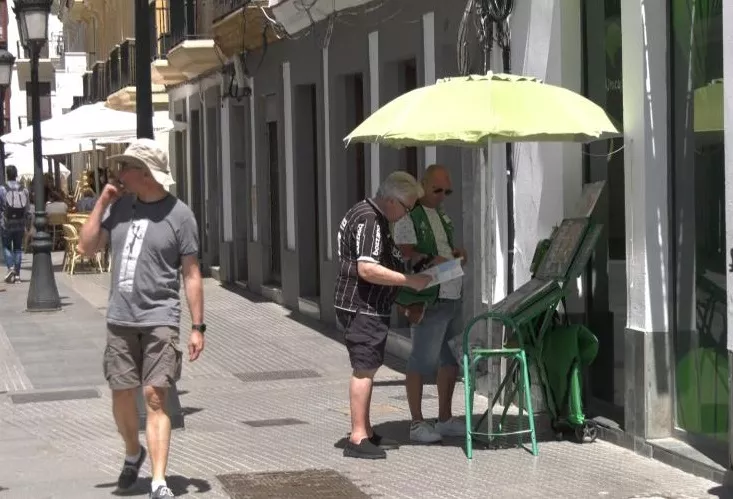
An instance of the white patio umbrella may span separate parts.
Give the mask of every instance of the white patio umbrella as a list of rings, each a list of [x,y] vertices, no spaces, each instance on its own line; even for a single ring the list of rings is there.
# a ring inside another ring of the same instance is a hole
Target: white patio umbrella
[[[5,162],[6,166],[13,165],[16,167],[19,178],[23,179],[24,178],[32,179],[35,175],[34,164],[32,149],[26,146],[25,151],[21,149],[16,150],[10,157],[6,158]],[[71,173],[68,168],[61,164],[59,164],[59,168],[62,178],[65,180]]]
[[[66,140],[89,140],[100,143],[128,142],[137,137],[137,117],[135,113],[115,110],[103,106],[98,110],[94,111],[91,115],[78,115],[72,122],[58,123],[51,123],[42,131],[43,139]],[[185,123],[175,122],[170,119],[166,111],[155,112],[153,118],[153,128],[156,133],[165,132],[175,129],[185,129]]]
[[[47,133],[50,128],[57,127],[68,127],[85,120],[92,119],[95,114],[99,113],[104,104],[100,103],[84,105],[65,114],[50,118],[41,122],[41,135],[43,139],[48,139]],[[1,136],[0,139],[6,144],[19,144],[23,145],[32,143],[33,135],[32,124]],[[90,140],[88,143],[88,150],[92,150]]]

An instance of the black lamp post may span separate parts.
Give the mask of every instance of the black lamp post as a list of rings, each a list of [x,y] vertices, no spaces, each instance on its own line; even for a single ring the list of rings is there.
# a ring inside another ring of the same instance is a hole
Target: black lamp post
[[[42,155],[38,66],[40,53],[48,38],[48,20],[53,0],[15,0],[14,10],[18,24],[21,43],[30,54],[31,60],[31,102],[33,141],[35,212],[35,224],[36,232],[31,245],[33,254],[32,273],[27,302],[27,310],[33,312],[60,310],[60,299],[56,283],[51,256],[52,248],[52,241],[47,229],[47,217],[45,207],[45,191]]]
[[[0,47],[0,136],[4,135],[5,131],[5,112],[4,108],[6,92],[11,83],[12,78],[12,74],[15,58],[12,53],[9,52],[6,47]],[[5,155],[4,142],[0,141],[0,182],[5,183]]]

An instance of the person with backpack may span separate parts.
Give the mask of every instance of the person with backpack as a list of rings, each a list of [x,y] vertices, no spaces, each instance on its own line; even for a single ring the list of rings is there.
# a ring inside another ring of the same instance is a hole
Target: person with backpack
[[[23,250],[22,246],[29,209],[29,192],[17,180],[17,169],[13,164],[6,168],[7,184],[0,186],[0,231],[2,235],[2,241],[5,263],[8,269],[5,279],[6,283],[20,282],[20,275]]]

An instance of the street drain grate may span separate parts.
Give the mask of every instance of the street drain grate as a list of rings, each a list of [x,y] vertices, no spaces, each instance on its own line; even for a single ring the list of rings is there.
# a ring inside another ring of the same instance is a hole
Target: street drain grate
[[[344,476],[333,470],[306,470],[300,471],[234,474],[218,475],[217,479],[221,482],[226,492],[234,499],[327,499],[364,499],[370,497]]]
[[[13,404],[37,403],[42,402],[70,401],[96,398],[100,398],[99,392],[95,389],[76,389],[72,390],[52,391],[43,391],[28,393],[15,393],[10,395]]]
[[[280,419],[271,419],[259,420],[243,421],[243,424],[256,428],[265,427],[285,426],[296,425],[308,424],[307,422],[303,421],[293,418],[282,418]]]
[[[296,379],[317,378],[322,376],[317,371],[309,369],[303,369],[301,370],[267,371],[256,371],[240,373],[235,373],[234,376],[244,382],[255,382],[266,381],[287,380]]]

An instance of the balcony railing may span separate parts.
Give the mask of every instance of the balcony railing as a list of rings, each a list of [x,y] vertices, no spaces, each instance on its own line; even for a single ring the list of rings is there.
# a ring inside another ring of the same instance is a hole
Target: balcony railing
[[[93,72],[93,76],[96,72],[96,77],[94,82],[95,84],[95,102],[97,101],[106,100],[109,93],[108,88],[106,74],[106,65],[102,62],[98,62],[94,67]]]
[[[93,102],[91,94],[91,83],[92,73],[87,72],[82,76],[83,90],[83,95],[82,99],[83,103],[89,103]]]
[[[151,11],[152,20],[151,24],[151,60],[165,59],[168,51],[172,48],[171,21],[171,11],[167,3],[166,5],[156,5]],[[181,10],[183,5],[176,5],[180,2],[173,2],[174,6],[173,17],[182,17]]]
[[[169,0],[168,5],[168,13],[170,40],[170,49],[186,40],[195,38],[200,34],[197,28],[197,17],[199,13],[199,9],[204,8],[202,0]]]
[[[98,80],[99,82],[99,65],[95,65],[92,70],[90,78],[90,85],[89,92],[90,100],[92,103],[96,102],[100,100],[98,93],[99,89]]]
[[[108,72],[110,92],[113,93],[121,89],[120,66],[120,46],[118,45],[111,51],[109,61],[109,68]]]
[[[135,86],[136,82],[135,61],[135,39],[128,39],[120,45],[120,85],[122,89],[129,86]]]
[[[213,0],[213,18],[215,22],[225,17],[231,13],[245,6],[249,3],[251,3],[251,0]]]

